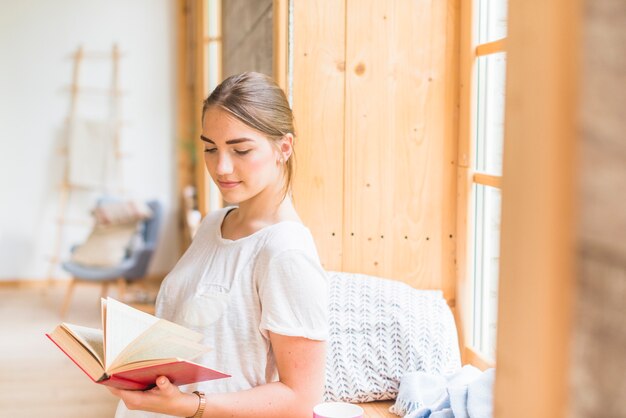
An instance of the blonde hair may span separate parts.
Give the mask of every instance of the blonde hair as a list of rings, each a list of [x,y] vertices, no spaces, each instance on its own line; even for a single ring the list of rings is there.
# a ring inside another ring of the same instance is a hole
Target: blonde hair
[[[247,72],[236,75],[230,76],[219,84],[203,102],[202,119],[209,108],[217,106],[227,111],[247,126],[264,134],[269,140],[275,144],[287,134],[292,134],[295,139],[294,121],[293,114],[283,90],[267,75],[255,72]],[[285,185],[283,199],[290,190],[294,171],[295,150],[284,165]]]

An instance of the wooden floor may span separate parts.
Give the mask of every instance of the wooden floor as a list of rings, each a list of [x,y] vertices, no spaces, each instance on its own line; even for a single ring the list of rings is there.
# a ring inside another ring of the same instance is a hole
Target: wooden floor
[[[363,404],[359,404],[364,410],[364,418],[386,418],[390,417],[399,418],[398,416],[389,412],[389,408],[393,405],[394,401],[381,401],[377,402],[372,402]]]
[[[113,416],[117,403],[116,399],[104,388],[94,383],[63,354],[44,334],[52,330],[61,320],[58,313],[62,302],[65,286],[54,286],[50,288],[14,288],[0,285],[0,417],[7,418],[33,417],[72,418],[76,417],[109,418]],[[98,327],[100,322],[99,305],[99,288],[91,286],[79,286],[76,290],[66,321],[83,325]]]
[[[44,335],[61,322],[59,313],[65,290],[65,286],[19,288],[0,285],[0,418],[42,417],[61,418],[111,418],[118,402],[105,388],[93,383]],[[91,286],[77,286],[67,317],[63,321],[100,328],[99,298],[101,289]],[[378,402],[364,405],[366,418],[396,417],[387,411],[392,402]]]

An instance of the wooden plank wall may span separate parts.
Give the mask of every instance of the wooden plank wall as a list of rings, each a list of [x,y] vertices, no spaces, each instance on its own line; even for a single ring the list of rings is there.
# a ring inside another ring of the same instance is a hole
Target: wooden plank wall
[[[458,9],[455,2],[348,0],[342,2],[328,1],[294,2],[294,111],[299,132],[296,182],[294,193],[297,207],[305,222],[313,231],[326,269],[361,272],[397,279],[416,287],[443,289],[447,299],[454,299],[455,290],[456,192],[456,150],[458,87]]]
[[[297,208],[306,225],[312,230],[324,267],[330,270],[342,270],[344,199],[344,138],[345,86],[345,3],[331,0],[314,2],[310,1],[302,2],[294,1],[294,57],[293,104],[297,134],[296,145],[296,172],[294,186],[294,197]]]

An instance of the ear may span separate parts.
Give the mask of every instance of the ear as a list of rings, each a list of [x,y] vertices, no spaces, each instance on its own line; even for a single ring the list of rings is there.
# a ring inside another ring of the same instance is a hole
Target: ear
[[[279,143],[279,150],[281,159],[286,163],[293,153],[293,147],[294,139],[293,134],[289,133],[284,135],[281,139]]]

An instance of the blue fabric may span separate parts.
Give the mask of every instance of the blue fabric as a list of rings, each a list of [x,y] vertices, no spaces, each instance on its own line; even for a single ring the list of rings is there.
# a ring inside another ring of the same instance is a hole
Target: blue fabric
[[[415,372],[402,377],[396,402],[391,411],[406,418],[491,418],[493,414],[493,386],[495,375],[495,369],[489,369],[483,372],[472,366],[465,366],[455,373],[445,376],[436,376],[421,372]]]
[[[457,411],[453,418],[469,418],[466,407],[467,403],[468,393],[468,389],[467,384],[463,386],[459,386],[453,387],[448,388],[448,392],[450,399],[451,407],[453,411]]]
[[[493,386],[495,378],[495,369],[488,369],[477,379],[468,385],[467,406],[467,410],[469,418],[489,418],[493,416]]]

